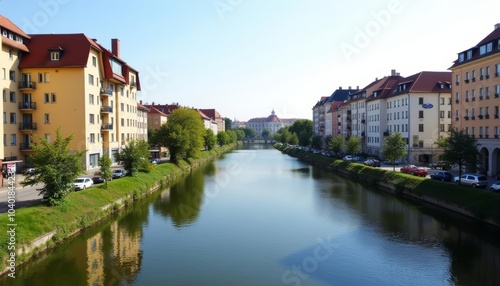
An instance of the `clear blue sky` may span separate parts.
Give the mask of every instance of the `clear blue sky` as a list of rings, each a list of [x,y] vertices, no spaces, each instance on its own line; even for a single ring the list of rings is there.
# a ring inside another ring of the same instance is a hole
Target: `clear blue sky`
[[[494,23],[500,23],[500,0],[457,1],[405,0],[373,1],[300,0],[158,0],[150,1],[44,0],[34,1],[0,0],[0,12],[28,33],[84,33],[110,49],[111,38],[119,38],[121,43],[121,57],[140,72],[142,91],[139,98],[148,103],[178,103],[185,106],[216,109],[225,117],[245,121],[251,118],[268,116],[273,108],[281,118],[312,118],[312,108],[321,96],[328,96],[338,87],[364,87],[376,78],[386,76],[394,68],[405,77],[424,70],[443,71],[448,69],[458,53],[474,45],[493,30]]]

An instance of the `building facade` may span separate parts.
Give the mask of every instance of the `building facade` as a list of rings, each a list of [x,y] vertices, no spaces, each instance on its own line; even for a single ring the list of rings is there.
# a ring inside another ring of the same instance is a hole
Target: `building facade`
[[[500,24],[496,24],[493,31],[484,38],[477,44],[460,53],[451,68],[453,82],[452,87],[452,126],[459,130],[463,130],[468,134],[473,136],[478,140],[481,157],[480,171],[492,176],[500,173],[500,153],[499,126],[498,122],[500,103]]]
[[[298,119],[280,119],[275,113],[273,109],[271,113],[268,117],[257,118],[253,118],[246,122],[246,127],[253,128],[256,133],[258,137],[261,137],[264,130],[269,130],[271,136],[278,132],[282,127],[291,126]]]

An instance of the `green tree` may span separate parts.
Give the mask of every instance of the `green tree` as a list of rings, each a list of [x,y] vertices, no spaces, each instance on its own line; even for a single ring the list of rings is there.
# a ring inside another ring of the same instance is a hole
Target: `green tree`
[[[204,145],[206,150],[212,150],[215,146],[217,143],[217,138],[213,131],[210,129],[206,129],[204,137]]]
[[[346,152],[347,154],[351,154],[353,155],[359,153],[361,150],[361,141],[358,137],[352,136],[351,135],[347,141],[346,140],[345,146]]]
[[[225,132],[229,135],[230,141],[229,139],[229,143],[236,143],[238,139],[237,135],[234,131],[230,129],[231,130],[226,130]]]
[[[337,135],[329,137],[326,141],[326,145],[328,150],[335,153],[337,156],[342,150],[342,149],[346,144],[345,137],[340,134],[337,134]]]
[[[407,155],[406,141],[402,137],[401,133],[397,132],[395,132],[386,137],[385,138],[385,142],[383,146],[382,154],[386,160],[390,160],[393,164],[393,171],[395,171],[395,165],[397,160],[401,159]]]
[[[229,118],[225,117],[224,119],[225,127],[226,132],[227,130],[231,130],[232,129],[231,124],[232,126],[232,120]]]
[[[477,142],[473,137],[467,134],[463,130],[459,130],[454,128],[450,130],[449,137],[438,140],[437,144],[443,149],[442,159],[451,165],[453,164],[457,164],[459,169],[459,184],[461,184],[460,176],[462,175],[462,169],[464,166],[470,169],[475,170],[478,162],[480,153],[479,154],[478,148],[479,144]]]
[[[204,143],[203,137],[205,133],[205,128],[198,112],[192,109],[184,108],[178,108],[169,115],[167,123],[161,126],[157,133],[156,139],[159,145],[168,147],[171,160],[176,163],[183,159],[191,158],[198,158]]]
[[[298,145],[299,141],[298,137],[296,133],[290,133],[290,135],[287,141],[288,144],[293,145]]]
[[[289,132],[297,134],[299,141],[298,145],[303,146],[308,146],[312,143],[313,133],[313,123],[311,120],[307,119],[300,119],[296,121],[290,126]]]
[[[277,133],[274,136],[277,141],[282,143],[284,144],[289,142],[291,134],[289,131],[289,127],[285,127],[280,129],[279,129]]]
[[[318,149],[322,149],[323,143],[323,137],[319,135],[315,135],[312,137],[312,141],[311,144],[313,148]]]
[[[100,175],[104,180],[104,188],[108,188],[108,181],[112,178],[111,163],[112,163],[108,153],[104,152],[102,156],[99,159],[98,163],[100,167]]]
[[[267,128],[265,128],[262,132],[262,138],[267,139],[271,137],[271,131]]]
[[[231,139],[229,135],[224,131],[220,131],[222,132],[218,132],[217,137],[217,141],[219,145],[220,146],[221,146],[225,145],[229,143]]]
[[[34,151],[33,155],[29,155],[29,159],[33,164],[35,168],[35,172],[27,175],[25,179],[21,184],[23,186],[32,186],[38,184],[43,184],[43,188],[39,191],[48,199],[50,205],[57,205],[62,203],[66,195],[73,190],[73,180],[83,173],[83,161],[85,157],[85,151],[70,151],[70,143],[73,138],[72,135],[65,138],[62,137],[60,127],[56,132],[56,139],[54,143],[50,143],[44,138],[37,136],[37,140],[41,143],[29,145]]]
[[[245,132],[243,130],[239,129],[232,129],[232,130],[237,136],[237,140],[241,140],[245,139]]]
[[[150,155],[149,151],[149,147],[148,143],[144,140],[132,140],[126,145],[117,153],[115,155],[117,161],[121,161],[128,175],[135,177],[140,168],[148,169],[149,161],[148,160]]]
[[[254,129],[250,127],[240,127],[240,128],[245,134],[245,138],[249,139],[256,138],[257,136],[257,135]]]

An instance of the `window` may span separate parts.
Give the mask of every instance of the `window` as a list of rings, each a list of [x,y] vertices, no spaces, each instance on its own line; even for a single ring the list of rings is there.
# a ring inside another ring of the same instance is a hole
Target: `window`
[[[49,83],[50,81],[49,73],[47,72],[45,73],[44,74],[44,83]]]
[[[421,111],[419,111],[419,118],[424,118],[424,113],[421,109]]]
[[[45,138],[48,143],[51,143],[51,138],[49,133],[45,133]]]
[[[467,59],[471,59],[472,57],[472,50],[468,50],[470,51],[467,51]]]
[[[442,97],[440,99],[440,105],[444,105],[445,103],[445,99],[446,98]]]
[[[423,97],[419,97],[419,103],[420,105],[424,103],[424,101]]]
[[[15,92],[10,92],[10,102],[15,103],[16,101],[16,96]]]
[[[16,124],[16,113],[10,113],[10,123],[12,124]]]
[[[10,70],[9,73],[9,77],[10,81],[15,82],[16,80],[15,71]]]
[[[480,45],[480,55],[482,55],[486,53],[486,45],[482,45],[481,47]]]
[[[469,72],[466,72],[466,74],[465,78],[466,84],[469,80]]]
[[[480,79],[483,79],[484,75],[484,69],[482,68],[480,68]]]
[[[92,64],[95,68],[97,64],[97,58],[94,56],[92,56]]]
[[[451,110],[448,110],[447,112],[448,118],[451,118]]]
[[[472,72],[472,81],[475,81],[476,77],[476,72],[474,69]]]
[[[486,47],[486,51],[487,53],[492,51],[493,43],[491,42],[487,44]]]
[[[423,124],[419,124],[419,132],[424,132],[424,125]]]
[[[16,134],[11,134],[10,139],[11,137],[11,146],[16,146],[16,140],[17,142],[16,138]]]
[[[49,113],[45,113],[44,116],[44,123],[46,124],[50,124],[50,115]]]
[[[93,94],[89,94],[89,103],[90,105],[94,105],[94,95]]]
[[[124,103],[121,103],[121,111],[124,112]]]
[[[445,132],[445,125],[444,124],[440,124],[439,126],[440,132]]]
[[[7,146],[7,142],[5,141],[7,141],[6,136],[6,134],[3,134],[3,142],[4,146]]]
[[[44,96],[44,103],[49,103],[50,102],[50,98],[48,93],[45,93]]]
[[[120,87],[120,95],[123,96],[124,94],[124,88],[122,87]]]
[[[121,125],[123,128],[124,124],[124,118],[121,118]]]
[[[440,118],[445,118],[445,113],[442,109],[440,112]]]
[[[5,80],[6,80],[6,69],[4,68],[2,68],[2,79]]]
[[[7,101],[6,96],[7,98],[7,90],[3,89],[3,102],[6,102]]]
[[[91,124],[95,124],[95,119],[94,114],[89,114],[89,123]]]
[[[9,59],[11,59],[12,61],[13,57],[12,49],[9,49]]]
[[[38,83],[43,83],[43,74],[42,73],[38,73]]]
[[[60,57],[60,52],[58,51],[53,51],[50,53],[50,57],[51,61],[59,61]]]
[[[94,133],[90,133],[90,141],[89,139],[90,143],[95,143],[95,134]]]
[[[485,70],[486,79],[487,78],[489,78],[490,74],[490,68],[488,65]]]
[[[495,67],[495,76],[500,76],[500,64],[496,64]]]
[[[464,60],[464,53],[460,53],[459,56],[459,62],[463,62]]]
[[[51,93],[51,102],[54,103],[56,102],[56,94],[55,93]]]
[[[6,112],[3,112],[3,123],[6,124],[7,122]]]
[[[91,74],[89,74],[88,77],[88,84],[93,85],[94,85],[94,76]]]

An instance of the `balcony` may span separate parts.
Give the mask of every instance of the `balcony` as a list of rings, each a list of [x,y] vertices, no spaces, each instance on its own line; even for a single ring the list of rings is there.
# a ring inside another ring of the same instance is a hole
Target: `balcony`
[[[6,156],[8,157],[4,157],[3,161],[5,162],[10,161],[14,161],[18,160],[17,156]]]
[[[101,127],[101,130],[106,131],[114,130],[113,129],[113,124],[107,123],[103,123]]]
[[[465,83],[469,83],[469,79],[465,79]]]
[[[134,81],[130,83],[130,86],[135,87],[137,87],[137,83]]]
[[[113,94],[113,90],[109,88],[108,89],[102,88],[100,88],[100,95],[103,96],[112,96]]]
[[[36,90],[36,82],[32,81],[20,81],[18,85],[19,90]]]
[[[32,145],[28,142],[21,142],[20,145],[20,151],[31,151],[33,150],[31,146],[29,145]]]
[[[456,117],[455,120],[458,121],[459,119],[459,117]]]
[[[484,76],[482,74],[480,77],[480,80],[483,80],[484,78]]]
[[[111,106],[102,106],[101,109],[101,113],[112,113],[113,111],[113,107]]]
[[[494,97],[497,98],[499,98],[500,94],[499,93],[495,93]]]
[[[479,96],[479,100],[483,100],[483,96]]]
[[[500,118],[499,117],[499,114],[495,114],[494,117],[496,119]]]
[[[363,130],[361,133],[361,137],[365,137],[365,132]]]
[[[474,76],[472,79],[472,82],[475,82],[476,80],[476,78]]]
[[[489,117],[489,114],[485,114],[484,118],[485,116],[485,119],[489,119],[490,115]]]
[[[36,102],[19,102],[19,110],[22,111],[32,111],[36,110]]]
[[[389,131],[385,131],[384,133],[383,131],[383,136],[389,136],[390,134],[390,132]]]
[[[483,115],[478,115],[479,120],[480,119],[483,119]]]
[[[475,115],[471,116],[471,120],[475,120],[475,116],[473,116]]]
[[[465,101],[468,102],[469,102],[469,98],[465,98]]]
[[[464,116],[464,120],[469,120],[469,116]]]
[[[336,125],[341,126],[341,122],[337,122],[339,123]]]
[[[37,123],[31,122],[23,122],[19,123],[19,130],[22,131],[33,131],[37,130]]]
[[[351,114],[351,110],[349,108],[347,111],[348,116],[349,115]]]
[[[363,124],[367,123],[366,122],[365,119],[362,119],[361,122]]]
[[[459,100],[457,98],[455,102],[458,104],[459,102]]]
[[[471,101],[475,101],[475,97],[473,97],[472,96]]]

